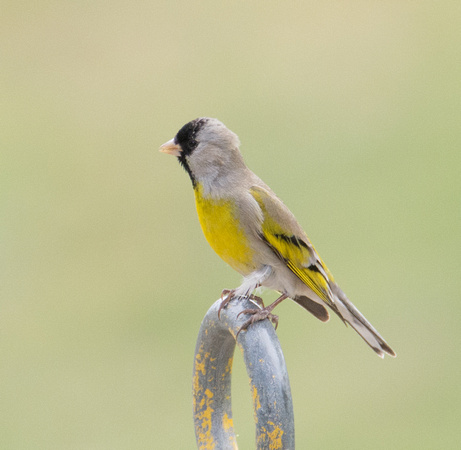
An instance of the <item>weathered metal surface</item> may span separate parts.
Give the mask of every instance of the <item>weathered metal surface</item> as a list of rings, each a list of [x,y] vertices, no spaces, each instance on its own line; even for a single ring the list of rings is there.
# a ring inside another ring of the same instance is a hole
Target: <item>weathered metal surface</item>
[[[216,301],[208,311],[202,322],[196,345],[193,378],[193,402],[194,418],[197,446],[201,450],[231,450],[238,448],[232,420],[231,397],[231,380],[233,356],[236,342],[235,337],[242,324],[249,318],[245,315],[236,316],[245,309],[258,308],[246,298],[233,299],[221,312],[219,321],[217,313],[222,300]],[[294,449],[294,421],[292,401],[288,376],[282,350],[274,329],[268,319],[250,325],[248,329],[238,334],[237,343],[243,355],[250,382],[250,391],[252,396],[256,429],[256,449]]]

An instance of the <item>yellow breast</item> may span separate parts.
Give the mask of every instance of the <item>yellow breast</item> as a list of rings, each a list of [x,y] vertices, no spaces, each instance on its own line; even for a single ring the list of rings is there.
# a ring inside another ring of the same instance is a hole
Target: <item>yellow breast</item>
[[[202,194],[202,187],[198,184],[195,190],[195,198],[197,211],[202,230],[209,244],[222,259],[241,274],[245,275],[255,270],[253,263],[252,251],[242,228],[239,224],[236,207],[234,202],[228,199],[218,200],[211,198],[204,197]]]

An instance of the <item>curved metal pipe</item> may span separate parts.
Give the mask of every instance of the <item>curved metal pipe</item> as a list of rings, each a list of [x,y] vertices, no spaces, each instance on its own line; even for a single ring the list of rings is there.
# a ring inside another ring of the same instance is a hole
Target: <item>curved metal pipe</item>
[[[246,315],[236,316],[245,309],[254,309],[258,307],[246,298],[233,299],[221,312],[219,320],[217,315],[221,299],[213,304],[203,319],[196,344],[193,377],[193,409],[197,447],[202,450],[225,450],[238,448],[232,420],[231,399],[231,381],[232,365],[237,333],[241,326],[247,319]],[[256,449],[294,449],[294,420],[292,400],[287,370],[280,344],[274,329],[268,319],[250,325],[248,329],[238,334],[237,343],[242,352],[250,383],[256,429]]]

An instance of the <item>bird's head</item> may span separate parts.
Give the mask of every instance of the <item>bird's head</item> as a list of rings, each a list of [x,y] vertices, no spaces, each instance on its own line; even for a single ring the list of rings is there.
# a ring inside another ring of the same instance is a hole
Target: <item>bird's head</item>
[[[188,173],[194,186],[198,183],[218,183],[229,175],[246,167],[239,150],[240,143],[236,134],[231,131],[218,119],[203,117],[191,121],[182,127],[177,133],[175,137],[161,146],[160,151],[177,157],[180,163]]]

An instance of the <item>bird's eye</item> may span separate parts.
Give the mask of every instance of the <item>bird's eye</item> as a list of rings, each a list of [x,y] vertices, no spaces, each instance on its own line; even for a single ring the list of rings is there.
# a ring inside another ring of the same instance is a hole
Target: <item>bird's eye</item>
[[[189,145],[190,149],[195,149],[196,146],[197,148],[198,142],[196,140],[192,139],[189,141]]]

